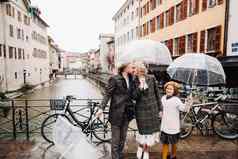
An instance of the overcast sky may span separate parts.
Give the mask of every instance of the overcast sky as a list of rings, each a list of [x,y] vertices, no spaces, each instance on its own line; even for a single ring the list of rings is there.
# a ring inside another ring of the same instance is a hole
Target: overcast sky
[[[126,0],[31,0],[32,4],[38,6],[41,10],[42,16],[50,26],[48,30],[49,35],[51,35],[61,48],[70,51],[84,52],[89,50],[98,48],[99,42],[98,38],[100,33],[114,33],[114,24],[112,20],[113,15],[116,13]]]

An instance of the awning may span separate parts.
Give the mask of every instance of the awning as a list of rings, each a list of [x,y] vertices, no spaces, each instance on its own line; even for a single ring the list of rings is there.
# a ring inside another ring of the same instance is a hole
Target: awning
[[[220,57],[219,60],[220,60],[223,67],[238,67],[238,56],[227,56],[225,57]]]

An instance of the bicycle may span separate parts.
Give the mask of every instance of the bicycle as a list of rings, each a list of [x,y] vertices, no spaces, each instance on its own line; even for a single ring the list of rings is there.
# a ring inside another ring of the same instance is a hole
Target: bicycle
[[[104,117],[102,121],[100,118],[96,118],[95,115],[97,108],[99,104],[98,102],[89,101],[86,107],[84,107],[75,112],[73,112],[72,107],[71,109],[70,104],[72,100],[76,100],[77,99],[72,96],[66,96],[65,100],[58,100],[58,103],[56,102],[55,108],[58,110],[60,110],[64,111],[60,113],[55,113],[49,116],[42,122],[41,129],[41,133],[44,139],[48,142],[54,144],[52,135],[53,127],[56,121],[59,116],[62,116],[75,126],[79,127],[81,128],[83,133],[84,133],[88,136],[90,135],[92,140],[93,135],[96,139],[97,139],[103,142],[107,142],[111,140],[111,129],[110,124],[107,117],[108,112],[104,111],[103,113],[105,117]],[[76,112],[80,117],[81,118],[76,118]],[[60,104],[59,101],[61,102]],[[89,114],[84,114],[87,113]]]
[[[236,123],[234,119],[237,119],[238,115],[235,114],[230,112],[225,111],[223,104],[220,103],[219,100],[225,100],[226,96],[222,95],[215,99],[215,102],[204,103],[200,104],[195,104],[191,107],[190,111],[186,114],[181,114],[181,128],[180,139],[184,139],[191,135],[192,132],[195,127],[200,130],[201,134],[204,135],[209,132],[209,127],[210,125],[212,129],[215,134],[216,134],[220,137],[226,139],[237,139],[238,137],[238,130],[236,126],[235,127]],[[205,108],[203,107],[208,107],[209,105],[211,108]],[[203,132],[205,129],[205,133]]]

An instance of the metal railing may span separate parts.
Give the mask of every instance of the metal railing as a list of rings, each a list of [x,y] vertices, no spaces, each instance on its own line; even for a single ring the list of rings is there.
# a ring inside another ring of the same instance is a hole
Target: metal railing
[[[47,116],[48,116],[55,113],[59,113],[59,111],[50,109],[52,108],[51,104],[53,99],[44,99],[40,100],[8,100],[0,101],[0,139],[4,139],[25,140],[31,140],[36,137],[39,137],[40,135],[41,124]],[[87,106],[88,101],[92,101],[93,100],[98,101],[101,99],[79,99],[72,102],[71,107],[76,114],[77,110]]]

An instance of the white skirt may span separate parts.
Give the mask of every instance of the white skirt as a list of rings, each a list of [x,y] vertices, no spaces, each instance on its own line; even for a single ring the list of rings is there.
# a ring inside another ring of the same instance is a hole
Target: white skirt
[[[140,144],[145,145],[145,144],[149,146],[152,146],[160,142],[160,134],[161,133],[157,132],[149,135],[142,135],[138,133],[137,135],[136,133],[136,141]]]

